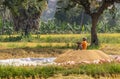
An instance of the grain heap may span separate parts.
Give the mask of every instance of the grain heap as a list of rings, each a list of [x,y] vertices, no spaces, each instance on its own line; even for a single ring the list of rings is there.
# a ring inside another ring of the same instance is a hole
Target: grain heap
[[[99,63],[110,62],[112,61],[112,58],[110,56],[99,50],[69,50],[67,51],[58,57],[55,61],[56,63],[63,64],[74,64],[78,63],[76,64],[83,63],[89,63],[87,64],[92,63],[97,63],[95,64]]]

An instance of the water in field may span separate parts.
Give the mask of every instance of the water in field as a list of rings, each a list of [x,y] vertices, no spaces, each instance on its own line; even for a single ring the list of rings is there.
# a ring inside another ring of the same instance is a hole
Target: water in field
[[[0,60],[0,65],[7,65],[20,66],[31,66],[44,65],[49,65],[54,64],[54,60],[57,59],[55,57],[51,57],[49,58],[24,58],[14,59],[10,59]]]

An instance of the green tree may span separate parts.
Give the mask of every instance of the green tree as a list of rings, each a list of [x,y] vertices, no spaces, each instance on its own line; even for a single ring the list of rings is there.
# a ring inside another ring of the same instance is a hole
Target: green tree
[[[46,0],[4,0],[3,5],[5,5],[10,11],[11,12],[14,25],[14,29],[17,31],[21,31],[24,32],[24,35],[29,35],[30,31],[35,30],[39,28],[40,18],[42,12],[46,7],[47,5]]]
[[[69,0],[63,1],[65,0],[59,0],[58,2],[59,4],[64,2],[67,4],[63,6],[65,7],[61,7],[63,8],[66,10],[68,10],[73,7],[82,6],[87,14],[91,17],[92,22],[91,33],[91,45],[99,45],[97,34],[96,28],[99,18],[103,13],[105,10],[109,8],[109,9],[113,9],[113,7],[111,7],[115,4],[113,3],[120,3],[120,0]],[[58,9],[62,8],[60,7],[58,7]]]

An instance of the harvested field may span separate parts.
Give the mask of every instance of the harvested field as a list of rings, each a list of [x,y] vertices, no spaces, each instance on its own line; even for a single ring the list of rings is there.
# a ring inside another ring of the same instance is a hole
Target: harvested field
[[[19,58],[26,58],[30,57],[37,58],[41,58],[46,57],[44,58],[49,57],[56,57],[60,55],[62,53],[63,53],[64,50],[62,49],[46,48],[14,48],[12,49],[0,49],[0,59],[4,59]]]
[[[67,51],[58,57],[55,61],[57,63],[65,63],[69,64],[72,63],[70,64],[79,63],[98,63],[102,62],[100,63],[105,62],[110,62],[112,59],[110,56],[99,50],[69,50]]]

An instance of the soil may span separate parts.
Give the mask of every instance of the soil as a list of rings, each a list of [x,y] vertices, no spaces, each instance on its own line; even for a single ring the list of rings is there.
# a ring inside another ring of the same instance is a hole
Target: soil
[[[47,48],[14,48],[12,49],[0,49],[0,59],[6,59],[17,58],[21,58],[34,57],[38,58],[41,57],[56,57],[65,51],[62,49]]]
[[[21,58],[30,58],[28,57],[32,58],[31,57],[35,58],[39,58],[46,57],[44,58],[51,57],[57,57],[57,60],[56,58],[55,62],[60,63],[70,61],[80,62],[81,61],[88,61],[88,60],[90,61],[98,59],[110,59],[109,55],[108,54],[107,55],[105,51],[103,52],[99,50],[82,50],[84,51],[80,50],[65,49],[51,48],[34,48],[26,47],[24,48],[0,48],[0,59],[6,59]],[[116,58],[117,61],[120,62],[120,56],[115,56],[112,58]]]
[[[115,75],[103,77],[102,76],[98,77],[100,76],[96,77],[95,77],[84,75],[79,75],[71,74],[73,75],[64,76],[60,74],[58,75],[56,75],[52,77],[48,78],[49,79],[120,79],[120,75]]]

